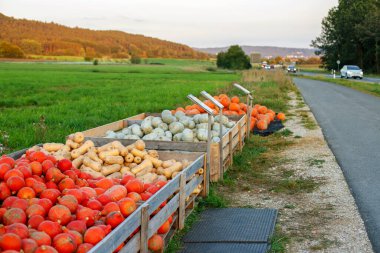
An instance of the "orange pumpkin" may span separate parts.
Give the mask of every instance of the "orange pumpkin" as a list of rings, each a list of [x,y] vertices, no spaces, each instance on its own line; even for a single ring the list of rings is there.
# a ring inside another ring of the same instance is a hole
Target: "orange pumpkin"
[[[230,103],[229,108],[229,110],[238,112],[240,109],[240,108],[239,104],[235,103]]]
[[[176,110],[176,112],[179,111],[185,112],[185,109],[182,107],[178,107]]]
[[[235,103],[239,104],[240,100],[237,96],[235,96],[231,98],[231,102],[234,103]]]
[[[255,108],[253,108],[251,114],[251,116],[256,117],[257,117],[258,113],[257,109]]]
[[[225,107],[228,107],[230,104],[230,99],[227,97],[223,97],[220,99],[220,103]]]
[[[282,121],[286,119],[285,114],[281,112],[277,114],[277,119],[281,120]]]
[[[209,108],[214,109],[215,107],[215,106],[211,101],[207,100],[204,101],[204,102]]]
[[[267,113],[267,107],[265,106],[260,106],[259,108],[258,106],[258,111],[260,114],[264,114]]]
[[[268,126],[268,125],[266,121],[267,120],[259,120],[257,123],[257,128],[260,130],[266,130]]]
[[[251,132],[254,128],[256,124],[257,119],[253,117],[251,117],[250,126],[250,128]]]
[[[247,105],[243,103],[239,103],[239,105],[242,111],[243,110],[245,112],[247,112]]]

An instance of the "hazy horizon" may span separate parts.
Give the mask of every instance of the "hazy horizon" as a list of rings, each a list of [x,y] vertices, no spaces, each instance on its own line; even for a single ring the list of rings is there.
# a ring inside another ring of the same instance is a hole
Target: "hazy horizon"
[[[337,4],[338,0],[304,0],[297,3],[293,0],[273,0],[269,1],[249,0],[210,0],[206,2],[199,0],[194,0],[188,3],[169,0],[159,2],[152,0],[132,0],[128,1],[112,0],[105,2],[98,0],[84,0],[80,1],[68,0],[61,2],[45,0],[1,0],[0,5],[0,12],[7,16],[11,16],[15,18],[23,18],[47,22],[52,22],[72,27],[80,27],[98,30],[118,30],[130,33],[139,34],[185,44],[194,47],[202,48],[217,47],[223,47],[235,44],[250,46],[267,46],[297,48],[310,48],[310,41],[320,34],[322,18],[326,16],[329,9]]]

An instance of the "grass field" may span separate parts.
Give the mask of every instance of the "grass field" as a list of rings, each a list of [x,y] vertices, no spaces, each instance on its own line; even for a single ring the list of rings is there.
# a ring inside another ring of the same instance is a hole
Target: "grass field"
[[[178,60],[166,60],[154,59],[166,65],[97,65],[26,63],[0,63],[0,131],[5,131],[9,136],[8,146],[14,151],[41,142],[63,141],[65,136],[73,132],[87,129],[143,112],[157,112],[189,102],[186,97],[190,92],[197,96],[202,89],[213,93],[235,81],[240,80],[240,75],[233,72],[215,71],[207,71],[208,67],[213,66],[210,62]],[[46,121],[39,121],[42,115]]]

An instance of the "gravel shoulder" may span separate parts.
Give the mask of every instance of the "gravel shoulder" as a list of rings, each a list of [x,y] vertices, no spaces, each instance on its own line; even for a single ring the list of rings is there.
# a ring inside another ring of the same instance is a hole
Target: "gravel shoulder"
[[[286,247],[286,252],[373,252],[362,220],[342,172],[333,154],[327,144],[321,130],[309,108],[304,102],[301,96],[291,92],[289,116],[285,124],[286,129],[291,131],[294,135],[285,138],[291,139],[293,143],[275,156],[283,162],[271,168],[268,175],[278,175],[284,172],[290,173],[290,178],[313,180],[320,186],[310,192],[301,192],[294,194],[275,192],[268,188],[257,189],[253,191],[233,192],[225,195],[231,206],[248,206],[279,209],[278,225],[281,233],[290,239]]]

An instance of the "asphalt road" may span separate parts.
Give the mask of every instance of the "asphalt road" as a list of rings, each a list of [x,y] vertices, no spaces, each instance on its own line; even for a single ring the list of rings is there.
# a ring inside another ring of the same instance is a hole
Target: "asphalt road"
[[[363,82],[376,83],[380,84],[380,78],[371,77],[367,77],[364,75],[363,79],[348,79],[351,81]],[[297,74],[300,74],[308,76],[322,76],[327,77],[332,79],[333,77],[333,75],[331,74],[317,73],[311,72],[300,71],[302,72],[297,72]],[[337,76],[335,77],[340,79],[340,75],[335,75]]]
[[[362,93],[352,89],[332,83],[298,78],[294,78],[295,83],[301,92],[306,102],[310,107],[322,129],[325,136],[342,169],[365,224],[367,231],[375,252],[380,252],[380,98]]]

